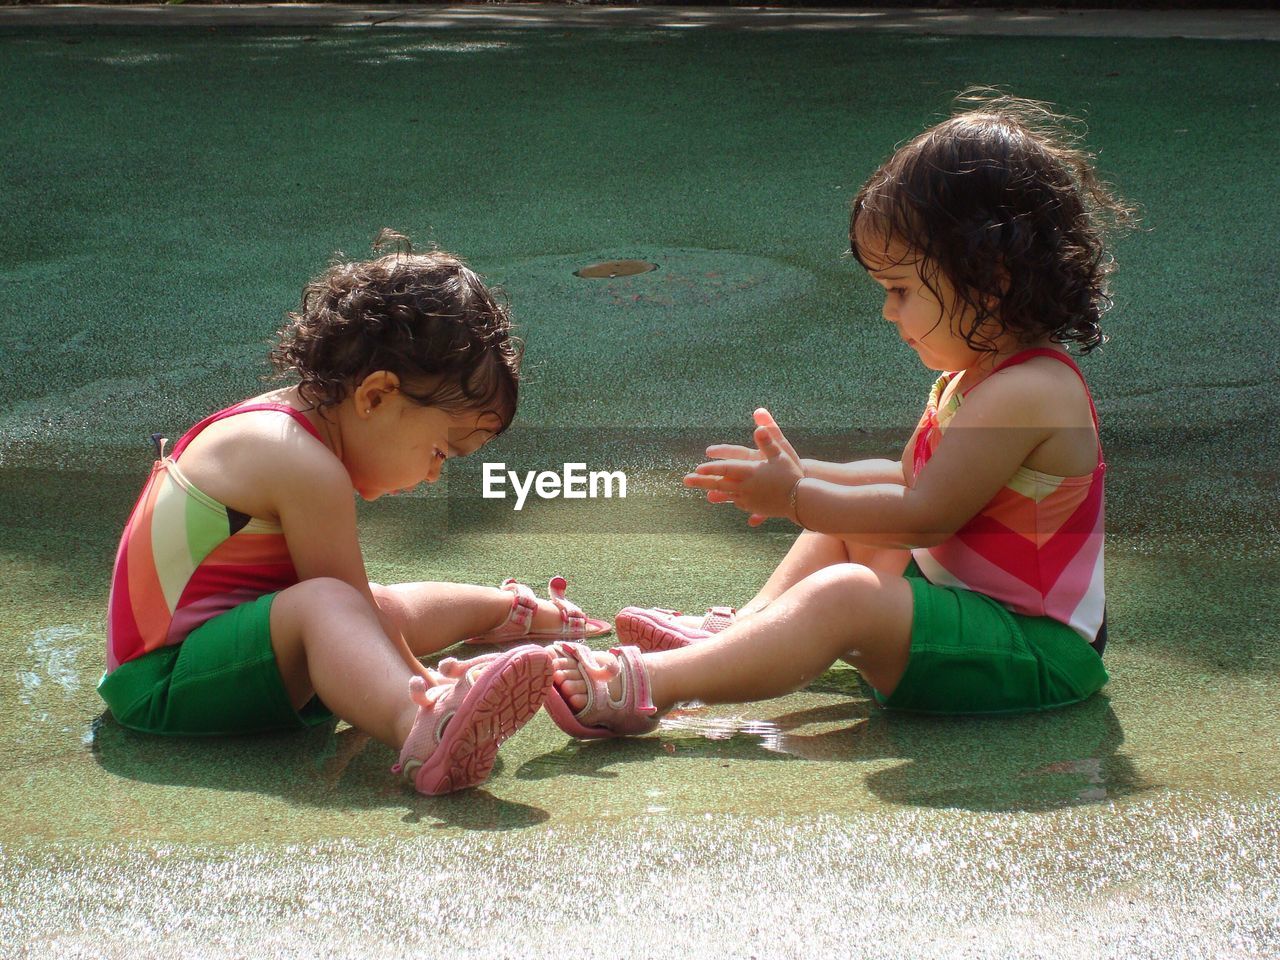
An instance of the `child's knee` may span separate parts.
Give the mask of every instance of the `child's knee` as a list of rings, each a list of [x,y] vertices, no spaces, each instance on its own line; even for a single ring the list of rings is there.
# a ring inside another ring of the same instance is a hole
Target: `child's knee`
[[[327,620],[354,615],[367,615],[370,611],[369,603],[358,589],[346,582],[335,578],[322,577],[304,580],[281,592],[276,601],[278,607],[281,601],[303,621],[319,619]]]
[[[401,594],[391,587],[371,582],[370,587],[375,603],[379,609],[397,623],[403,623],[408,622],[408,612]]]
[[[847,604],[875,593],[880,588],[880,580],[872,570],[862,564],[852,563],[842,563],[829,566],[815,572],[804,579],[802,584],[812,603]]]
[[[904,620],[909,625],[911,619],[913,603],[910,585],[903,577],[894,573],[854,563],[847,563],[826,568],[813,574],[804,583],[812,582],[812,603],[823,606],[837,616],[847,616],[851,610],[858,610],[858,621],[872,633],[897,632],[900,621]]]
[[[874,577],[867,568],[858,563],[834,563],[829,566],[813,572],[788,592],[798,602],[815,613],[828,613],[835,616],[861,602]]]

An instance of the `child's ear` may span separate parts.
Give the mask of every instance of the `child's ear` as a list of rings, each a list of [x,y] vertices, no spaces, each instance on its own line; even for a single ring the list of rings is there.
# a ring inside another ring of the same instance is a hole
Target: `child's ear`
[[[999,295],[989,295],[986,299],[985,305],[988,310],[993,312],[998,308],[1000,299],[1009,293],[1011,278],[1007,269],[1002,264],[996,267],[995,273]]]
[[[388,397],[399,392],[400,379],[394,372],[382,370],[371,373],[357,386],[353,394],[355,409],[358,415],[368,416],[378,409]]]

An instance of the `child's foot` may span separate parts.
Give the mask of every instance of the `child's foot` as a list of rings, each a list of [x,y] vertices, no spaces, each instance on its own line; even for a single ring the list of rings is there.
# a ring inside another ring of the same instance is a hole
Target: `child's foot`
[[[564,595],[567,585],[565,578],[557,576],[551,579],[548,585],[549,600],[539,600],[529,587],[512,579],[505,580],[499,588],[512,594],[512,604],[507,619],[495,629],[484,634],[466,639],[466,643],[502,643],[516,641],[580,640],[607,634],[612,628],[608,622],[588,616]]]
[[[552,659],[552,681],[554,689],[562,696],[575,714],[583,710],[589,702],[588,694],[592,687],[592,681],[584,674],[582,665],[577,658],[556,652]],[[600,676],[607,677],[605,688],[611,701],[619,700],[622,690],[622,678],[617,655],[611,652],[591,651],[594,664],[602,671]]]
[[[616,615],[615,622],[620,642],[636,646],[647,651],[676,649],[704,640],[727,627],[736,619],[738,613],[728,606],[710,607],[703,618],[682,615],[675,611],[656,608],[626,607]]]
[[[393,771],[404,775],[423,794],[436,795],[473,786],[489,778],[500,744],[538,712],[550,689],[552,676],[551,655],[546,649],[531,644],[455,664],[451,672],[457,679],[428,687],[421,676],[410,680],[410,693],[420,709]]]
[[[648,671],[639,649],[635,647],[614,647],[608,654],[596,653],[582,644],[561,641],[554,644],[552,686],[546,698],[547,710],[562,730],[577,738],[586,739],[643,734],[656,729],[658,713],[652,702]]]

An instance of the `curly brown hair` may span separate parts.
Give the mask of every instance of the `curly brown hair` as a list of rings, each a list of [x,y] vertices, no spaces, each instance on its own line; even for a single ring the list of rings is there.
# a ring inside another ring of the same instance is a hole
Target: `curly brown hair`
[[[269,357],[279,376],[297,375],[300,395],[318,407],[335,406],[370,373],[389,370],[401,380],[401,392],[417,403],[453,411],[470,410],[497,415],[503,430],[516,414],[522,344],[513,336],[507,307],[461,259],[440,249],[415,254],[406,236],[384,228],[374,242],[375,253],[393,245],[397,252],[362,262],[337,262],[303,288],[299,312],[290,312]]]
[[[974,350],[993,353],[997,339],[1010,332],[1026,343],[1048,335],[1055,342],[1077,345],[1084,354],[1104,341],[1100,318],[1112,306],[1107,284],[1115,264],[1104,243],[1112,228],[1136,223],[1135,212],[1100,180],[1073,127],[1083,126],[1043,104],[985,88],[968,90],[957,98],[957,113],[903,145],[868,179],[853,202],[849,231],[851,251],[860,264],[883,263],[891,245],[907,250],[896,262],[918,263],[923,281],[938,298],[937,276],[944,276],[956,290],[956,314],[968,310],[970,318],[957,331]]]

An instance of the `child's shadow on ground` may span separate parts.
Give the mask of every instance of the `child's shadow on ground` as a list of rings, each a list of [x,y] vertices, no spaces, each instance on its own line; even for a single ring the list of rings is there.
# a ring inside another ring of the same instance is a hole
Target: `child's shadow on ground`
[[[1080,704],[1043,713],[994,717],[938,717],[888,712],[873,703],[860,683],[837,669],[807,689],[810,693],[840,692],[852,696],[848,701],[773,715],[768,703],[746,708],[756,718],[726,717],[706,708],[676,712],[665,719],[658,733],[642,738],[574,744],[524,763],[515,774],[526,780],[567,774],[610,779],[618,775],[606,768],[630,762],[647,762],[665,757],[720,762],[732,759],[835,762],[903,760],[889,769],[878,763],[863,779],[868,791],[885,801],[903,805],[959,808],[980,811],[1038,811],[1111,800],[1151,788],[1118,750],[1125,737],[1106,696],[1095,696]]]
[[[345,810],[404,809],[403,822],[441,828],[500,830],[526,828],[549,820],[549,813],[539,808],[496,797],[481,788],[438,797],[424,797],[387,771],[394,758],[393,753],[361,732],[331,723],[302,733],[235,737],[162,737],[135,732],[119,725],[107,711],[94,721],[91,750],[98,763],[109,773],[143,783],[203,788],[236,793],[276,795],[296,805]],[[501,757],[494,774],[501,773]]]
[[[987,811],[1038,811],[1110,801],[1151,789],[1155,785],[1143,781],[1130,759],[1118,751],[1124,740],[1122,728],[1106,696],[1097,695],[1081,704],[1046,712],[1010,717],[970,717],[944,718],[879,711],[867,720],[866,740],[883,750],[882,757],[900,757],[907,762],[871,773],[866,781],[869,790],[882,799],[899,804]]]

